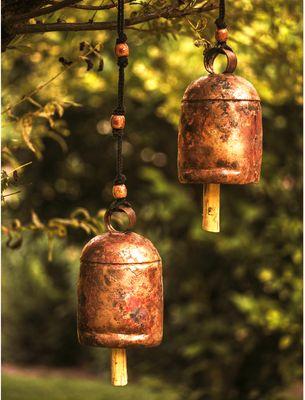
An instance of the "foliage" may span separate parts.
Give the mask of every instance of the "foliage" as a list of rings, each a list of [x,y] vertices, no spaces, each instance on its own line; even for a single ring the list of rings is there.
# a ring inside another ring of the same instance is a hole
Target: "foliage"
[[[39,400],[42,398],[52,398],[52,400],[81,400],[85,398],[88,400],[107,400],[110,398],[114,400],[130,400],[134,399],[157,400],[161,399],[174,400],[178,399],[177,394],[170,389],[162,387],[152,380],[144,380],[139,384],[135,385],[129,384],[128,387],[120,388],[114,388],[107,384],[98,380],[82,379],[71,378],[55,376],[49,377],[42,376],[38,377],[17,375],[11,375],[7,374],[2,379],[2,394],[5,399],[10,400]]]
[[[162,31],[162,19],[142,29],[128,31],[131,55],[127,72],[127,133],[123,149],[129,196],[136,209],[138,218],[137,231],[148,237],[156,244],[164,261],[165,297],[165,337],[160,348],[129,352],[130,369],[135,377],[149,374],[181,386],[182,398],[206,400],[278,399],[278,393],[300,378],[301,351],[300,347],[301,325],[301,191],[301,31],[299,2],[239,0],[228,4],[227,20],[230,24],[230,43],[238,54],[239,74],[252,81],[262,97],[264,116],[264,153],[262,177],[260,185],[222,186],[222,232],[218,235],[203,233],[200,227],[201,186],[178,185],[176,174],[176,135],[181,96],[188,83],[203,73],[201,49],[192,46],[195,39],[199,45],[211,42],[214,13],[207,14],[198,25],[198,16],[172,20]],[[5,249],[3,274],[4,322],[4,352],[6,360],[22,362],[85,365],[89,368],[107,368],[107,352],[78,347],[75,336],[75,295],[80,249],[89,236],[101,230],[102,209],[110,203],[114,164],[113,142],[108,121],[115,104],[117,73],[113,52],[114,35],[109,30],[82,34],[57,32],[22,38],[26,53],[13,42],[3,57],[3,108],[12,107],[3,117],[3,179],[21,193],[6,197],[3,212],[4,233],[18,239],[22,233],[24,244],[16,251]],[[98,57],[94,52],[93,68],[78,58],[84,53],[79,44],[85,41],[91,50],[99,46]],[[53,104],[52,112],[47,113],[65,132],[50,138],[51,122],[38,114]],[[53,260],[48,262],[47,244],[40,231],[64,238],[54,241]],[[19,120],[30,114],[35,122],[23,132]],[[14,169],[29,162],[17,179],[14,183]],[[34,91],[34,95],[19,103],[23,95]],[[54,77],[50,85],[37,90],[43,82],[47,82]],[[63,115],[60,106],[69,104]],[[72,213],[80,207],[82,216]],[[3,186],[5,196],[11,188]],[[112,20],[114,13],[110,9],[108,16]]]

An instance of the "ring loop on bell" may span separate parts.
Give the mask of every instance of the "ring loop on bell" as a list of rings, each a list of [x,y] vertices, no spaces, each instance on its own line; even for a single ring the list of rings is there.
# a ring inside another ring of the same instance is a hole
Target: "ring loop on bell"
[[[109,208],[106,212],[104,216],[104,220],[106,227],[109,232],[125,232],[132,228],[135,225],[136,221],[136,216],[135,212],[132,208],[132,207],[127,205],[121,204],[123,205],[118,205],[112,208]],[[126,214],[129,220],[129,223],[126,229],[122,231],[119,231],[114,228],[111,223],[111,219],[112,215],[117,212],[122,212]]]
[[[204,53],[204,65],[208,73],[214,73],[213,65],[216,58],[219,54],[223,54],[226,56],[227,60],[227,64],[226,69],[222,72],[225,73],[232,73],[235,71],[237,64],[237,58],[233,50],[228,46],[226,45],[218,47],[214,47],[208,50]]]

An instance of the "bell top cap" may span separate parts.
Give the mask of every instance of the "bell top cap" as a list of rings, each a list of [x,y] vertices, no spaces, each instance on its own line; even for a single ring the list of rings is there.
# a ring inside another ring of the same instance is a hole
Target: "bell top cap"
[[[81,256],[81,261],[102,264],[136,264],[160,261],[161,258],[157,250],[151,242],[151,241],[138,234],[131,232],[109,232],[102,235],[96,236],[87,243],[83,249]]]
[[[252,84],[244,78],[228,73],[224,73],[222,74],[211,74],[200,78],[194,81],[187,87],[182,100],[184,102],[206,100],[236,100],[259,101],[261,100],[256,90]]]

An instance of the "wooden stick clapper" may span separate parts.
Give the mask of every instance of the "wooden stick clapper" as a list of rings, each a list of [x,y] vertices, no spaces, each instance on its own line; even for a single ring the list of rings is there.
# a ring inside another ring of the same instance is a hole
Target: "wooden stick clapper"
[[[117,348],[119,349],[111,349],[111,382],[113,386],[123,386],[127,385],[128,381],[127,368],[127,360],[126,351],[125,349],[121,349]]]
[[[204,185],[203,194],[203,213],[202,228],[207,231],[212,232],[219,232],[220,230],[220,184],[211,184],[213,183]]]

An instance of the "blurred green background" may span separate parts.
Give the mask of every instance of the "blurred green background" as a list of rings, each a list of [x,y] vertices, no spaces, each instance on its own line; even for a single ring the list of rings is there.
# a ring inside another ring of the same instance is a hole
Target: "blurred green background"
[[[109,350],[80,347],[76,335],[76,288],[81,247],[102,228],[102,212],[110,204],[115,162],[114,143],[108,119],[116,103],[117,69],[113,52],[115,32],[53,33],[17,37],[2,57],[2,94],[3,110],[16,104],[21,97],[64,70],[53,82],[4,114],[2,120],[2,179],[4,202],[2,209],[3,238],[2,259],[2,344],[3,366],[2,393],[6,400],[106,399],[273,400],[301,399],[302,231],[302,6],[298,0],[227,1],[227,21],[230,27],[229,43],[239,55],[237,73],[252,82],[261,96],[263,108],[264,148],[262,175],[259,185],[221,186],[221,234],[210,234],[201,230],[201,185],[179,185],[176,168],[177,128],[181,98],[187,85],[205,72],[202,63],[202,48],[194,47],[194,40],[213,40],[215,11],[205,14],[201,21],[198,16],[180,20],[162,21],[127,32],[131,53],[126,80],[127,129],[124,145],[124,163],[130,199],[138,215],[136,231],[152,240],[163,258],[165,299],[164,340],[159,348],[128,350],[129,379],[131,384],[121,390],[109,386]],[[76,20],[83,11],[69,10],[64,12],[67,22]],[[96,53],[87,57],[94,67],[88,71],[88,61],[79,58],[99,43]],[[67,69],[57,60],[61,57],[74,63]],[[115,19],[115,11],[110,11],[97,19]],[[79,43],[83,41],[90,43],[80,52]],[[32,162],[14,173],[16,167]],[[54,21],[62,12],[50,17]]]

